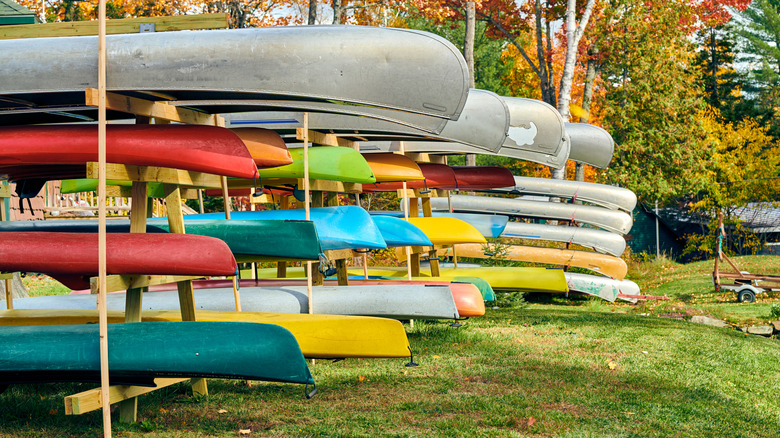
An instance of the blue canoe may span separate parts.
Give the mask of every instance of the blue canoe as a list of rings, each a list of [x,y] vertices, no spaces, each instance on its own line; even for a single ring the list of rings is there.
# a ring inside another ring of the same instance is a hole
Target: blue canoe
[[[431,246],[433,245],[429,238],[416,226],[403,219],[390,216],[372,215],[372,219],[380,231],[388,247],[411,246]]]
[[[322,250],[359,249],[382,249],[388,247],[381,233],[369,214],[363,209],[356,206],[315,207],[310,210],[310,218],[314,222]],[[290,209],[288,210],[277,210],[243,211],[231,212],[231,219],[244,220],[254,219],[305,220],[305,209]],[[183,220],[212,219],[224,219],[224,213],[208,213],[204,214],[185,215]]]

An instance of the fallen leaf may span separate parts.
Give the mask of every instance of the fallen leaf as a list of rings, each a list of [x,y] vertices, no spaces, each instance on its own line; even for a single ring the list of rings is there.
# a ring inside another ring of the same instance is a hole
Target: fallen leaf
[[[50,415],[57,415],[58,411],[57,409],[51,409],[49,412]]]
[[[239,429],[238,433],[240,434],[238,435],[248,435],[252,432],[251,431],[250,429]]]
[[[431,356],[435,359],[436,359],[440,358],[440,356],[436,355]]]
[[[529,427],[533,426],[534,423],[535,425],[536,419],[532,417],[530,417],[527,422],[527,427]]]
[[[648,351],[642,351],[643,354],[649,354]]]
[[[159,412],[164,413],[168,412],[168,410],[164,408],[160,407],[162,408],[159,408]]]
[[[613,369],[617,368],[617,363],[616,363],[613,361],[609,361],[608,364],[608,366],[610,370],[615,370]]]
[[[365,376],[362,376],[362,375],[358,377],[358,381],[361,382],[363,382],[365,380]]]
[[[227,413],[228,411],[224,409],[219,409],[221,410],[218,410],[219,415],[220,414]]]
[[[625,412],[626,415],[635,415],[635,413],[633,412]]]

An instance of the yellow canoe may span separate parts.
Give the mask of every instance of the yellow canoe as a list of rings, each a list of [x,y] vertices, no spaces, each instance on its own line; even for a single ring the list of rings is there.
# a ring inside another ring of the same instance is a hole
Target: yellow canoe
[[[390,153],[378,153],[376,154],[363,154],[363,156],[373,172],[377,182],[395,182],[402,181],[423,180],[425,178],[421,170],[415,161],[403,155]]]
[[[451,245],[461,243],[486,243],[485,237],[472,225],[460,219],[449,217],[440,217],[410,217],[409,222],[419,228],[431,241],[435,245]]]
[[[408,340],[403,326],[399,321],[384,318],[331,315],[212,311],[199,310],[196,318],[201,321],[255,322],[279,325],[289,330],[296,338],[305,357],[312,358],[344,358],[348,357],[383,358],[410,357],[410,353]],[[0,310],[0,326],[54,325],[67,324],[85,324],[98,322],[98,310],[68,309],[15,309],[13,310]],[[142,321],[181,321],[181,316],[179,311],[143,311]],[[120,311],[108,311],[108,323],[124,322],[124,313]]]
[[[459,257],[482,258],[494,258],[508,260],[578,267],[588,269],[615,279],[623,280],[627,273],[627,265],[624,260],[608,255],[583,251],[554,248],[516,245],[506,246],[503,253],[490,255],[484,253],[484,246],[477,244],[460,244],[455,246],[455,252]],[[450,256],[454,254],[452,249],[447,249],[446,255]]]
[[[487,281],[493,289],[530,292],[561,293],[568,293],[568,286],[563,269],[555,269],[535,267],[459,267],[457,268],[440,268],[440,276],[436,279],[448,280],[452,281],[455,277],[478,277]],[[368,268],[368,276],[404,277],[407,271],[405,267],[388,267],[384,268]],[[362,267],[348,270],[349,275],[363,275]],[[421,269],[420,277],[429,277],[431,273]]]

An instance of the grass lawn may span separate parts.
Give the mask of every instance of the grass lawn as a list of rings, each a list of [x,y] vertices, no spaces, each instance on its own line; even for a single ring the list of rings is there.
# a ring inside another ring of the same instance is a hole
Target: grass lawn
[[[319,360],[310,366],[320,392],[307,401],[300,386],[262,383],[250,386],[238,381],[210,380],[210,397],[192,398],[186,385],[180,384],[142,397],[139,404],[139,423],[128,425],[113,424],[114,437],[190,437],[239,436],[239,430],[250,431],[246,436],[407,436],[446,437],[472,436],[607,437],[776,437],[780,428],[780,344],[777,339],[749,336],[730,328],[715,328],[659,316],[666,313],[714,315],[744,325],[768,322],[775,298],[761,295],[755,304],[736,304],[734,294],[714,293],[710,281],[711,262],[682,265],[663,260],[631,265],[630,276],[650,295],[667,295],[672,299],[632,305],[586,300],[545,299],[519,306],[490,309],[485,317],[471,319],[458,329],[443,322],[416,322],[407,332],[419,366],[409,369],[401,359],[353,359],[337,362]],[[63,415],[62,397],[94,386],[90,385],[61,384],[12,387],[0,396],[0,437],[102,436],[100,411],[76,417]],[[758,273],[780,272],[780,264],[773,258],[752,257],[736,260],[748,270]]]

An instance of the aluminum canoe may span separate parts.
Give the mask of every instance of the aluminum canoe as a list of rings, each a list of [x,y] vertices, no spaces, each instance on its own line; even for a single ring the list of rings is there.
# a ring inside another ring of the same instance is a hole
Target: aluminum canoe
[[[292,333],[299,345],[305,358],[339,358],[354,357],[377,358],[408,357],[410,353],[408,340],[403,326],[399,321],[385,318],[306,314],[220,311],[209,311],[201,310],[197,312],[197,321],[213,321],[274,324],[283,327]],[[98,324],[98,314],[96,309],[16,309],[12,310],[0,310],[0,326],[45,325],[88,324]],[[144,311],[141,315],[143,322],[158,322],[181,321],[181,311]],[[124,322],[124,311],[108,311],[108,322],[112,324]]]
[[[137,384],[154,387],[153,379],[159,377],[210,377],[315,384],[297,342],[288,330],[277,325],[252,323],[179,321],[174,322],[120,323],[108,325],[109,383],[114,384]],[[99,328],[97,324],[57,325],[4,327],[0,333],[0,383],[7,384],[60,382],[100,382]]]
[[[497,254],[489,253],[491,249],[479,244],[459,244],[454,247],[455,251],[448,249],[444,255],[453,256],[456,252],[459,257],[480,258],[478,259],[492,258],[496,259],[548,264],[584,268],[621,281],[627,273],[627,265],[622,259],[607,255],[583,251],[555,248],[515,245],[508,245],[500,248],[501,252]]]
[[[636,205],[637,199],[635,194],[628,189],[602,184],[565,180],[514,176],[514,186],[489,190],[491,192],[527,195],[538,195],[554,197],[559,197],[586,202],[607,208],[623,210],[627,212],[632,212]]]
[[[457,211],[496,213],[512,216],[571,221],[592,225],[614,233],[627,234],[630,230],[633,223],[632,216],[624,212],[599,207],[555,202],[530,201],[519,198],[515,199],[483,196],[451,195],[452,208]],[[448,210],[448,200],[443,198],[431,198],[431,208],[438,210]]]
[[[107,37],[108,91],[139,95],[148,98],[170,100],[211,113],[244,112],[261,105],[302,105],[298,109],[310,110],[319,105],[323,111],[341,112],[357,105],[394,110],[436,119],[457,119],[465,103],[468,91],[468,71],[465,61],[457,48],[443,38],[422,31],[354,26],[292,26],[242,29],[112,35]],[[3,106],[5,114],[0,120],[12,124],[35,120],[39,123],[87,118],[96,119],[95,108],[84,108],[84,88],[97,88],[98,37],[94,36],[0,40],[0,95],[6,96]],[[33,119],[28,116],[33,111],[39,112]]]
[[[578,162],[588,164],[602,169],[606,169],[613,158],[614,150],[614,141],[611,135],[607,131],[600,127],[585,123],[565,123],[565,129],[570,138],[571,144],[571,148],[569,159]]]
[[[552,241],[577,244],[597,251],[619,257],[624,253],[626,246],[626,241],[621,235],[614,233],[593,228],[570,226],[569,227],[521,222],[508,222],[500,237]]]
[[[470,89],[459,119],[447,121],[439,132],[434,133],[405,124],[375,118],[333,113],[310,113],[309,118],[309,129],[325,131],[354,141],[415,140],[425,139],[437,141],[458,142],[484,151],[495,152],[504,144],[509,126],[509,110],[503,99],[494,93],[484,90]],[[253,113],[226,114],[226,126],[251,126],[271,128],[277,130],[287,138],[294,137],[296,128],[302,127],[302,112],[251,112]]]
[[[373,316],[401,319],[450,319],[459,317],[451,289],[446,286],[411,285],[403,287],[381,286],[319,286],[313,289],[313,313],[319,314]],[[308,313],[308,299],[306,286],[287,286],[283,287],[254,287],[240,288],[241,309],[248,312]],[[92,309],[95,305],[95,297],[88,295],[58,295],[52,296],[26,298],[14,300],[14,309]],[[194,289],[194,301],[196,313],[201,310],[236,311],[233,287]],[[142,310],[179,310],[178,291],[145,292],[142,299]],[[125,293],[107,294],[107,306],[109,310],[125,310]]]
[[[315,224],[322,249],[327,250],[352,249],[382,249],[387,247],[380,231],[368,213],[362,208],[355,206],[341,206],[337,207],[322,207],[310,209],[310,218]],[[305,209],[290,209],[285,210],[239,211],[231,213],[231,219],[250,220],[254,219],[297,220],[305,220]],[[203,219],[224,219],[224,213],[205,213],[205,214],[184,215],[185,227],[189,221]]]

